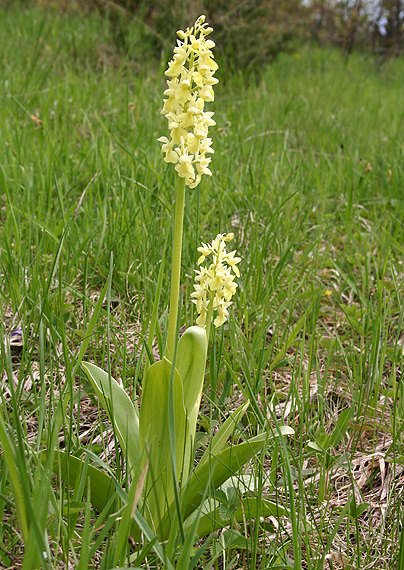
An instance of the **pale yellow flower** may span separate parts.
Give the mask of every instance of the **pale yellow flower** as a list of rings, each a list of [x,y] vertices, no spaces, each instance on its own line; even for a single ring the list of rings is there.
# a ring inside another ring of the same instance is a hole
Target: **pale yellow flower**
[[[241,276],[240,275],[238,267],[235,265],[241,261],[241,257],[236,257],[233,255],[237,252],[233,251],[228,254],[227,253],[226,261],[233,269],[237,277]]]
[[[169,63],[166,75],[170,78],[167,82],[167,89],[163,92],[166,97],[161,113],[166,116],[171,138],[161,137],[157,140],[163,143],[162,150],[165,154],[164,161],[176,164],[175,169],[181,178],[185,178],[185,183],[193,188],[199,184],[203,174],[210,176],[212,173],[208,166],[212,158],[205,156],[214,152],[211,146],[212,141],[208,136],[208,128],[216,124],[212,118],[213,113],[204,111],[205,102],[210,102],[214,100],[213,86],[219,81],[213,76],[218,66],[214,60],[211,50],[215,45],[213,41],[205,38],[212,30],[205,22],[205,16],[200,16],[192,27],[184,31],[180,30],[176,33],[180,39],[174,49],[173,59]]]
[[[231,302],[225,302],[221,301],[220,303],[215,306],[214,304],[214,308],[218,310],[218,314],[214,321],[215,326],[218,327],[222,325],[227,319],[229,314],[227,310],[227,307],[231,305]]]
[[[192,165],[192,155],[189,156],[186,152],[179,156],[179,160],[175,167],[175,169],[178,173],[180,177],[185,178],[187,184],[189,185],[195,178],[195,174],[194,169]]]
[[[163,142],[162,150],[166,153],[166,157],[165,158],[166,162],[170,162],[176,164],[178,161],[178,154],[173,150],[174,142],[173,140],[169,141],[167,137],[161,137],[157,140],[160,142]]]
[[[198,313],[197,324],[203,326],[206,324],[206,320],[208,313],[210,304],[212,304],[212,309],[218,313],[214,321],[216,327],[221,326],[228,319],[228,307],[232,304],[231,299],[236,291],[237,285],[234,281],[236,275],[240,275],[237,265],[242,259],[234,256],[235,252],[227,253],[226,248],[226,242],[231,241],[234,236],[230,233],[228,234],[219,234],[211,244],[202,243],[202,246],[197,249],[200,254],[197,265],[201,265],[207,258],[212,257],[209,267],[201,266],[199,270],[196,270],[196,282],[194,285],[194,291],[191,295],[192,299],[195,304]]]

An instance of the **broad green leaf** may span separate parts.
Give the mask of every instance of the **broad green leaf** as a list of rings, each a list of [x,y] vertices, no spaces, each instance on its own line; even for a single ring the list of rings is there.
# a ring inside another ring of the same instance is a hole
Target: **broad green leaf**
[[[204,327],[192,326],[186,330],[180,339],[177,346],[176,367],[179,373],[183,383],[184,403],[188,421],[188,435],[184,458],[183,479],[183,483],[186,482],[190,468],[193,462],[196,426],[199,411],[204,379],[206,362],[207,344],[206,331]]]
[[[181,503],[184,508],[184,519],[186,519],[197,509],[203,500],[207,489],[211,488],[217,489],[233,476],[255,455],[261,450],[272,436],[266,433],[262,433],[255,437],[236,445],[231,446],[224,449],[216,455],[210,455],[209,460],[199,464],[191,476],[187,484],[183,489],[181,493]],[[166,537],[169,532],[170,522],[172,519],[175,509],[175,505],[171,504],[169,509],[161,523],[158,532],[159,536]],[[288,426],[278,426],[275,437],[279,436],[294,435],[294,429]]]
[[[210,446],[205,452],[198,465],[198,468],[202,466],[212,455],[217,455],[225,446],[229,438],[232,434],[235,428],[249,406],[249,401],[248,401],[235,410],[226,420],[212,439]]]
[[[229,489],[237,489],[242,494],[251,493],[255,492],[259,485],[259,481],[253,472],[243,474],[239,474],[231,477],[222,484],[220,488],[223,491],[227,494]]]
[[[255,455],[262,449],[268,440],[268,435],[265,433],[262,434],[236,445],[232,445],[224,449],[216,455],[212,455],[204,464],[198,466],[192,475],[184,492],[184,496],[186,500],[185,518],[194,510],[199,506],[206,488],[210,486],[215,489],[219,487],[228,479],[235,474]]]
[[[86,503],[84,502],[77,501],[71,500],[67,500],[69,501],[64,501],[62,505],[61,506],[61,513],[65,516],[78,514],[86,510]]]
[[[278,428],[276,432],[274,433],[274,437],[278,437],[280,435],[282,436],[293,435],[295,434],[295,430],[291,427],[290,426],[282,425],[283,426],[278,426]]]
[[[355,521],[369,508],[370,504],[365,502],[359,503],[357,504],[355,500],[352,500],[350,504],[350,508],[349,513],[350,517]]]
[[[200,505],[204,497],[207,488],[211,487],[215,489],[219,487],[228,479],[236,473],[257,453],[262,449],[268,440],[268,435],[264,433],[249,440],[222,450],[218,455],[212,457],[201,466],[198,466],[189,479],[188,483],[183,490],[181,494],[182,504],[184,508],[184,519],[188,518]],[[158,529],[158,535],[164,537],[168,534],[171,519],[176,506],[172,504],[164,519]]]
[[[114,564],[124,564],[127,552],[127,546],[129,535],[132,529],[132,537],[137,541],[141,540],[140,533],[132,518],[133,513],[136,509],[142,493],[148,466],[147,462],[141,473],[140,472],[140,463],[136,467],[136,473],[133,478],[131,486],[127,496],[127,502],[120,517],[120,520],[116,529],[116,542],[114,560]]]
[[[250,543],[252,541],[235,529],[231,528],[227,529],[222,533],[220,541],[214,542],[212,546],[212,554],[221,554],[227,550],[234,550],[236,549],[247,550]]]
[[[235,522],[239,522],[243,523],[243,520],[258,519],[261,517],[266,517],[273,516],[278,519],[281,516],[289,516],[289,512],[285,508],[265,499],[254,497],[244,497],[237,502],[235,511],[232,517],[226,518],[221,518],[221,506],[218,502],[211,499],[205,502],[202,508],[202,514],[199,518],[196,534],[198,539],[210,533],[230,525]],[[187,533],[194,520],[194,514],[184,523],[184,528]]]
[[[91,502],[98,511],[102,511],[115,492],[115,487],[113,479],[107,474],[103,472],[91,465],[87,464],[84,459],[69,455],[62,451],[56,451],[52,469],[55,474],[60,475],[65,479],[68,477],[70,486],[73,488],[77,480],[81,477],[82,471],[85,468],[87,472],[86,479],[85,492],[87,492],[88,480],[90,480],[91,498]],[[44,461],[47,453],[43,451]]]
[[[271,436],[265,432],[242,443],[225,448],[221,452],[211,456],[204,464],[198,465],[190,479],[189,483],[184,491],[187,505],[184,516],[188,516],[194,509],[198,507],[203,497],[203,493],[208,485],[215,489],[219,487],[235,474],[255,455],[262,449]],[[287,426],[279,426],[279,431],[281,435],[289,435],[294,434],[294,429]]]
[[[174,498],[174,494],[169,426],[169,408],[168,403],[172,365],[165,357],[160,361],[155,363],[149,368],[142,397],[142,401],[139,418],[140,427],[139,431],[141,450],[146,449],[149,461],[149,467],[145,487],[145,498],[147,502],[148,514],[145,514],[147,521],[151,520],[156,527]],[[177,480],[179,479],[184,457],[184,450],[187,433],[187,421],[184,407],[182,383],[178,370],[175,369],[173,379],[173,393],[176,446],[175,451]]]
[[[128,461],[129,465],[132,469],[139,457],[139,417],[136,407],[123,389],[109,374],[93,364],[89,363],[81,363],[101,403],[108,415],[113,425],[123,452]]]
[[[318,452],[324,454],[326,450],[316,442],[312,441],[314,442],[309,442],[307,445],[308,448],[316,452]]]

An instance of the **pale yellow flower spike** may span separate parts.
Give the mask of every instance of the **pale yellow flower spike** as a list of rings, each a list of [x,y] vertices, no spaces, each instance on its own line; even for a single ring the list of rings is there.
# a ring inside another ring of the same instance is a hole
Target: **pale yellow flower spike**
[[[211,176],[211,171],[208,167],[212,159],[205,155],[214,153],[211,145],[212,141],[208,136],[208,127],[216,124],[212,118],[213,113],[204,111],[205,102],[214,101],[213,85],[219,82],[213,76],[218,66],[215,62],[211,50],[216,45],[205,37],[213,31],[205,22],[205,16],[200,16],[192,27],[176,32],[180,39],[175,47],[173,59],[169,63],[166,75],[170,78],[167,82],[168,87],[163,94],[167,97],[161,112],[167,119],[170,132],[170,138],[163,136],[157,140],[163,143],[162,150],[165,155],[164,161],[176,164],[175,169],[180,177],[185,179],[185,184],[192,188],[196,187],[200,182],[203,174]]]
[[[197,324],[201,326],[205,326],[210,304],[212,304],[212,310],[219,312],[214,320],[215,327],[221,326],[228,319],[228,307],[232,304],[231,299],[236,291],[237,285],[234,281],[235,277],[240,275],[237,265],[242,259],[239,257],[235,257],[235,251],[227,253],[225,244],[233,239],[233,234],[219,234],[211,244],[202,243],[198,250],[201,255],[198,260],[198,265],[201,265],[204,261],[212,255],[212,259],[208,268],[203,266],[196,270],[196,282],[194,285],[194,292],[191,294],[192,300],[195,304],[198,313]]]

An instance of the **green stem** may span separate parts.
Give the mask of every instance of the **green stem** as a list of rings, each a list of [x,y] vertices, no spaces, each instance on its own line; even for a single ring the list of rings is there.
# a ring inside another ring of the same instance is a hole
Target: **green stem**
[[[207,317],[206,318],[206,328],[207,346],[209,345],[210,333],[211,326],[213,317],[213,295],[210,295]]]
[[[179,177],[178,181],[175,210],[172,254],[171,285],[168,324],[168,330],[166,351],[166,355],[171,361],[173,356],[174,352],[179,300],[180,279],[181,267],[182,242],[185,196],[185,178]]]

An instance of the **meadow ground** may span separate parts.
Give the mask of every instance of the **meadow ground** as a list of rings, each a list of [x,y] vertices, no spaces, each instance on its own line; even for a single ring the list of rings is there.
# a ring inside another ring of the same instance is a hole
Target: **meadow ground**
[[[403,59],[382,61],[358,52],[345,61],[336,50],[305,45],[294,53],[283,54],[257,76],[229,75],[222,64],[211,110],[215,112],[213,176],[186,195],[181,326],[193,324],[195,316],[190,300],[200,241],[209,242],[220,232],[234,232],[241,274],[229,323],[214,336],[209,356],[200,421],[200,431],[210,433],[240,401],[251,400],[249,411],[239,433],[255,434],[278,423],[294,427],[295,434],[272,443],[248,469],[256,478],[255,492],[271,498],[291,511],[291,516],[246,521],[223,539],[215,538],[198,563],[200,568],[404,569],[403,497],[404,481],[403,286],[404,154]],[[104,518],[89,506],[82,485],[71,491],[42,466],[41,450],[58,447],[77,454],[89,450],[116,473],[118,483],[125,480],[120,461],[116,461],[112,429],[75,362],[101,289],[110,275],[112,283],[86,351],[86,359],[110,370],[135,399],[146,356],[144,342],[149,326],[163,254],[170,256],[175,173],[163,160],[157,137],[166,134],[166,120],[160,115],[166,60],[148,57],[145,27],[136,22],[120,48],[110,22],[95,15],[86,17],[12,8],[0,10],[0,254],[1,264],[0,315],[2,451],[0,457],[0,566],[31,568],[35,558],[43,568],[86,567],[112,568],[118,536],[116,517]],[[163,286],[159,304],[159,328],[153,350],[157,358],[164,345],[167,317],[169,266],[163,267]],[[160,567],[154,544],[126,558],[131,567]],[[28,513],[30,543],[23,545],[20,512]],[[68,394],[67,407],[60,416],[58,404]]]

